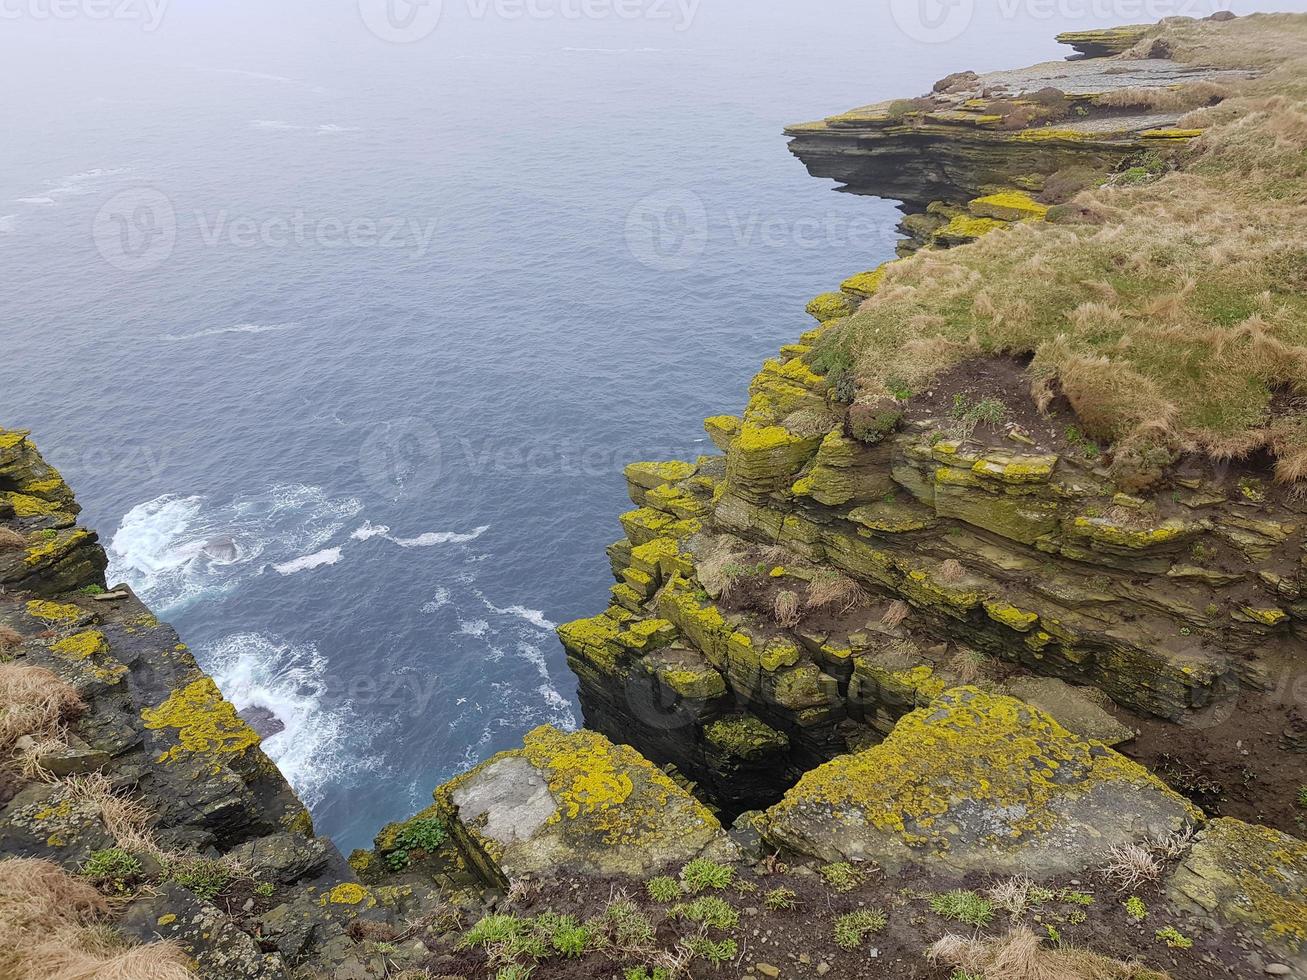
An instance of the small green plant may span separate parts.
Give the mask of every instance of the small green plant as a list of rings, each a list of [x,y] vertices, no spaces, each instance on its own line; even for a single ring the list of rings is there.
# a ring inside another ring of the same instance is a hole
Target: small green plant
[[[270,897],[274,894],[275,888],[274,884],[270,882],[259,882],[254,887],[255,894],[261,897]]]
[[[131,854],[120,848],[109,848],[92,853],[81,867],[81,875],[101,887],[109,888],[116,892],[124,892],[128,890],[130,883],[140,875],[142,869],[139,861]]]
[[[726,930],[734,928],[739,922],[739,912],[722,899],[711,896],[703,896],[692,902],[673,906],[669,911],[671,918],[683,918],[711,928]]]
[[[1168,947],[1175,949],[1190,949],[1193,945],[1193,940],[1185,936],[1172,926],[1168,926],[1155,931],[1155,936],[1166,943]]]
[[[103,587],[93,584],[86,586],[79,590],[80,594],[91,597],[105,594],[105,590]]]
[[[767,892],[764,897],[764,908],[772,912],[792,910],[797,907],[797,896],[795,892],[784,887],[780,887]]]
[[[1059,930],[1051,924],[1045,924],[1045,932],[1051,942],[1055,944],[1061,944],[1061,935]]]
[[[1083,924],[1087,919],[1087,914],[1083,908],[1074,908],[1068,914],[1066,920],[1068,924],[1075,925]]]
[[[1296,800],[1298,807],[1307,809],[1307,785],[1299,788]]]
[[[939,916],[979,927],[989,925],[993,912],[991,903],[973,891],[959,889],[934,896],[930,902],[931,910]]]
[[[198,897],[205,900],[210,900],[226,889],[233,876],[229,867],[220,861],[197,856],[171,858],[165,864],[165,878],[189,890]]]
[[[1082,457],[1090,461],[1096,460],[1101,453],[1099,446],[1085,435],[1078,427],[1073,425],[1067,427],[1064,431],[1065,438],[1072,448],[1079,452]]]
[[[393,871],[402,871],[410,865],[415,851],[424,854],[433,854],[448,840],[448,829],[440,818],[417,818],[406,823],[395,836],[393,848],[385,857],[388,867]]]
[[[680,885],[677,880],[669,876],[659,876],[649,880],[646,885],[646,890],[650,899],[656,902],[664,904],[671,902],[680,897],[681,893]]]
[[[722,890],[730,886],[735,875],[734,869],[703,858],[698,858],[685,865],[680,874],[681,885],[685,891],[691,894],[697,894],[709,889]]]
[[[495,975],[495,980],[529,980],[537,967],[533,964],[511,963],[500,968]]]
[[[592,944],[593,935],[589,927],[579,924],[574,917],[552,913],[542,913],[533,921],[533,932],[549,944],[555,952],[565,957],[573,958],[582,956]]]
[[[654,940],[657,931],[650,920],[633,902],[626,899],[620,899],[609,904],[601,917],[601,921],[614,945],[625,949],[636,949],[646,946]]]
[[[1063,889],[1057,896],[1060,900],[1067,903],[1086,907],[1092,905],[1095,897],[1091,894],[1073,890]]]
[[[986,980],[983,976],[979,974],[972,973],[962,969],[957,969],[951,975],[949,980]]]
[[[1131,896],[1124,904],[1127,916],[1135,922],[1142,922],[1148,917],[1148,910],[1143,900],[1137,896]]]
[[[826,865],[819,869],[820,873],[827,883],[834,891],[842,893],[851,891],[859,886],[865,880],[862,872],[852,864],[845,862],[838,862]]]
[[[671,980],[671,974],[665,967],[630,967],[623,972],[623,980]]]
[[[957,437],[964,440],[970,438],[977,426],[982,424],[999,425],[1007,418],[1008,409],[1000,400],[988,397],[972,404],[965,394],[959,393],[954,396],[952,413],[955,423],[953,430]]]
[[[914,393],[910,386],[904,381],[898,378],[888,378],[885,383],[886,390],[895,398],[900,401],[906,401],[910,399]]]
[[[862,909],[836,918],[834,929],[835,944],[846,950],[854,950],[859,948],[868,936],[883,929],[887,922],[887,917],[882,911],[874,909]]]
[[[738,954],[738,945],[734,939],[713,940],[705,936],[695,936],[683,940],[684,948],[716,966],[733,960]]]
[[[526,921],[510,914],[492,914],[484,917],[462,935],[457,944],[458,949],[487,948],[509,943],[526,934],[530,927]]]

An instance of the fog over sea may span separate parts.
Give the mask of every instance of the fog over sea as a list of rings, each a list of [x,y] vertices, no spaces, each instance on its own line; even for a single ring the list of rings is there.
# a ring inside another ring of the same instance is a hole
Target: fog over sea
[[[319,828],[348,850],[429,802],[432,787],[546,722],[570,728],[583,721],[554,624],[603,610],[611,578],[603,547],[620,536],[625,462],[705,454],[704,416],[739,411],[762,360],[807,328],[806,300],[893,256],[894,204],[835,192],[787,153],[781,127],[885,98],[918,95],[951,71],[1015,66],[1063,56],[1056,32],[1215,9],[1195,2],[954,4],[905,0],[458,0],[385,10],[386,0],[85,0],[61,9],[41,0],[11,0],[0,28],[0,425],[27,428],[67,478],[111,556],[110,581],[126,581],[178,631],[240,709],[263,708],[283,727],[264,744],[312,809]]]

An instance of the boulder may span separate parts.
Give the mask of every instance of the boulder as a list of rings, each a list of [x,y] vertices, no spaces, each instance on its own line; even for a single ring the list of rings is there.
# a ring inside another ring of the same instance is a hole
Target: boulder
[[[1213,819],[1167,882],[1167,897],[1181,909],[1212,919],[1218,924],[1253,932],[1271,949],[1307,975],[1307,843],[1268,827],[1252,825],[1230,818]]]
[[[826,860],[868,860],[891,870],[927,862],[936,872],[1025,874],[1041,878],[1081,871],[1098,863],[1109,847],[1169,834],[1202,820],[1202,813],[1141,766],[1100,744],[1072,734],[1045,712],[1015,699],[964,686],[945,692],[928,706],[904,716],[884,743],[813,769],[768,812],[768,836],[779,845]]]
[[[526,735],[522,749],[502,753],[435,790],[436,803],[468,861],[490,882],[560,872],[597,876],[626,875],[641,877],[700,856],[731,861],[739,855],[713,813],[633,749],[589,731],[566,733],[545,725]]]
[[[1105,709],[1111,700],[1097,688],[1073,686],[1055,678],[1030,676],[1011,680],[1006,685],[1008,693],[1048,713],[1061,725],[1078,736],[1114,746],[1135,738],[1138,732],[1119,721]]]

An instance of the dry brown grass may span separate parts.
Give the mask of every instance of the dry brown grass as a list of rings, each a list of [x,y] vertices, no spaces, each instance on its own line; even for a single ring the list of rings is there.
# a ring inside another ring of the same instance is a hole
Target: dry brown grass
[[[777,625],[783,628],[792,628],[798,625],[802,618],[799,596],[795,592],[788,590],[782,590],[775,595],[773,602],[773,618]]]
[[[966,568],[957,559],[948,559],[941,564],[936,573],[937,580],[947,584],[956,584],[966,579]]]
[[[194,975],[185,965],[185,958],[176,946],[167,942],[130,947],[106,924],[109,908],[104,898],[87,883],[72,876],[51,862],[31,859],[7,859],[0,862],[0,975],[7,980],[193,980]]]
[[[1040,937],[1026,927],[1016,927],[1003,937],[987,938],[971,938],[950,934],[943,937],[930,947],[927,954],[929,959],[973,974],[1009,980],[1167,980],[1167,975],[1138,966],[1106,958],[1085,951],[1045,948]]]
[[[834,607],[842,614],[864,605],[870,601],[870,597],[860,584],[848,577],[834,573],[825,572],[817,575],[808,585],[805,600],[806,608],[814,610]]]
[[[29,734],[39,738],[56,734],[67,719],[84,710],[85,706],[75,689],[44,668],[17,664],[0,664],[0,758],[6,758],[12,753],[15,742],[21,735]]]
[[[1142,886],[1158,881],[1164,870],[1162,863],[1155,855],[1151,849],[1141,844],[1131,843],[1112,847],[1109,853],[1109,861],[1100,868],[1100,874],[1113,887],[1121,892],[1134,891]]]
[[[5,527],[0,527],[0,552],[9,551],[21,551],[26,549],[27,543],[25,537],[9,528]]]
[[[1121,89],[1099,95],[1096,100],[1099,105],[1113,108],[1170,111],[1189,111],[1210,106],[1225,100],[1235,94],[1234,86],[1208,81],[1194,83],[1168,88],[1133,88]]]
[[[1112,447],[1114,472],[1148,471],[1184,453],[1241,458],[1264,448],[1278,461],[1277,476],[1284,481],[1307,478],[1307,410],[1284,408],[1277,397],[1285,393],[1307,394],[1307,285],[1300,260],[1307,247],[1307,15],[1256,15],[1222,23],[1172,24],[1157,29],[1181,60],[1271,69],[1216,105],[1187,114],[1182,124],[1205,132],[1176,159],[1180,169],[1150,179],[1087,191],[1075,198],[1064,220],[1020,225],[956,249],[922,252],[889,266],[880,289],[856,314],[826,330],[817,348],[840,347],[855,359],[859,398],[925,389],[940,372],[971,358],[1007,354],[1031,356],[1031,380],[1039,390],[1066,394],[1086,435]],[[1195,90],[1198,96],[1215,98],[1215,90]]]
[[[159,845],[149,828],[151,814],[142,804],[115,791],[107,777],[98,772],[70,777],[62,783],[74,803],[98,811],[106,829],[121,848],[135,854],[149,854],[161,859],[168,856]]]
[[[911,612],[911,607],[905,602],[901,600],[894,600],[882,615],[880,620],[881,624],[890,627],[896,627],[906,620]]]
[[[0,624],[0,653],[17,647],[22,644],[23,638],[21,634],[6,625]]]
[[[956,674],[961,682],[968,685],[973,684],[989,676],[995,665],[995,661],[991,658],[978,651],[968,648],[964,648],[957,651],[949,662],[949,669]]]

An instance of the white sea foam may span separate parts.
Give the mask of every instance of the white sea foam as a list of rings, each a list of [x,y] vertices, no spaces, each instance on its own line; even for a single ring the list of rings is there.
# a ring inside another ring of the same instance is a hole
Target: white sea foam
[[[556,624],[546,618],[542,611],[530,609],[516,604],[506,607],[497,607],[478,591],[478,596],[487,608],[500,615],[517,617],[529,623],[541,631],[551,631],[556,628]]]
[[[46,196],[41,196],[37,197],[24,197],[15,199],[17,203],[25,204],[35,206],[53,206],[57,203],[52,197]]]
[[[356,529],[351,535],[351,540],[362,541],[367,541],[374,537],[384,537],[390,534],[390,528],[384,525],[373,525],[370,521],[365,521],[363,525]]]
[[[438,587],[434,592],[431,600],[423,604],[421,611],[426,614],[431,614],[450,603],[451,599],[450,591],[446,588],[442,587]]]
[[[342,556],[342,548],[334,547],[297,558],[287,562],[274,564],[273,568],[282,575],[288,575],[325,566],[333,565],[339,562]]]
[[[470,532],[427,532],[411,538],[399,538],[387,536],[389,540],[398,545],[405,548],[426,547],[450,543],[466,543],[476,539],[489,529],[489,525],[479,527]]]
[[[334,536],[363,509],[357,498],[333,498],[320,488],[296,484],[275,487],[263,493],[220,503],[201,496],[165,495],[135,506],[123,518],[108,547],[111,579],[127,582],[160,613],[166,613],[204,595],[230,591],[268,566],[288,566],[320,554]]]
[[[308,806],[320,804],[328,784],[352,773],[374,770],[381,762],[370,753],[369,734],[361,728],[350,701],[332,699],[327,661],[312,644],[292,645],[275,636],[261,633],[238,633],[196,649],[197,658],[207,668],[226,697],[240,710],[258,707],[271,712],[286,728],[263,740],[263,747]]]
[[[477,637],[485,636],[489,631],[489,623],[484,620],[476,620],[466,621],[460,620],[458,634],[463,635]]]
[[[275,324],[257,324],[245,323],[230,326],[210,328],[186,334],[164,334],[161,339],[168,341],[184,341],[229,334],[260,334],[278,332],[294,329],[300,325],[295,323]]]

